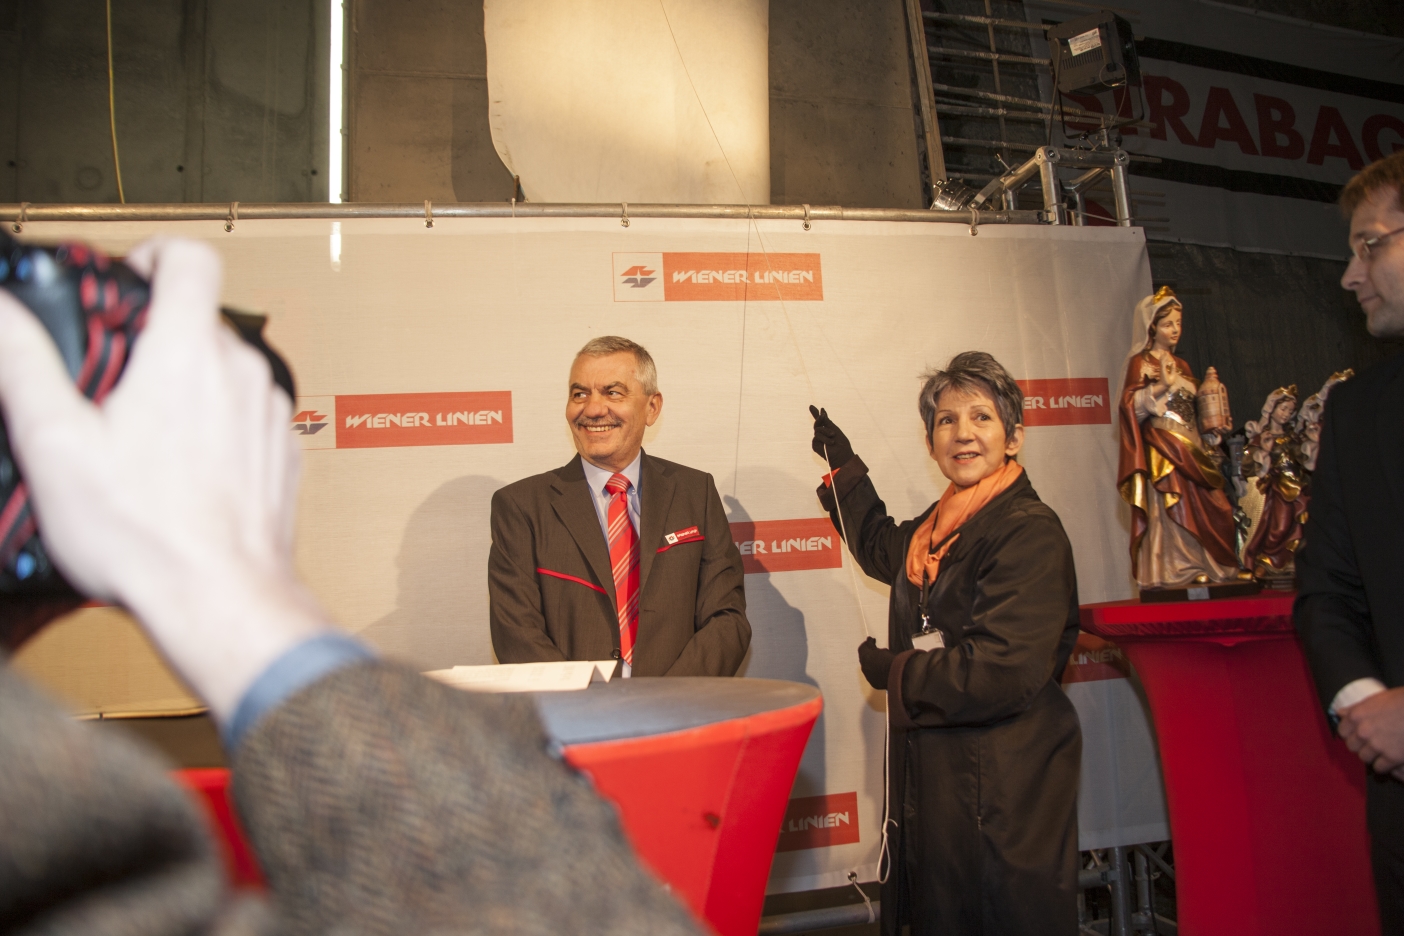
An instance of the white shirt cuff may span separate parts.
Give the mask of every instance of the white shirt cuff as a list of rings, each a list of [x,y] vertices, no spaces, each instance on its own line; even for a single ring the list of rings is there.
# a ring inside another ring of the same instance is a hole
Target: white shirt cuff
[[[1331,702],[1330,711],[1334,714],[1338,714],[1343,710],[1361,702],[1367,698],[1385,690],[1386,686],[1379,680],[1372,677],[1366,677],[1352,681],[1339,690]]]

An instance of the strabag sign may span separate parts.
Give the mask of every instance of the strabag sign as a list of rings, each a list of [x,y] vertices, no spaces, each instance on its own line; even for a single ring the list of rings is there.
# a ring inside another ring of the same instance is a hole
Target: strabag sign
[[[860,842],[860,835],[856,792],[843,793],[790,799],[775,851],[782,852],[827,847]]]
[[[661,252],[657,253],[613,253],[614,300],[619,302],[726,301],[823,301],[823,289],[821,259],[819,253],[788,253]]]
[[[741,555],[744,573],[779,572],[815,569],[840,568],[842,564],[842,544],[830,520],[826,517],[785,520],[734,522],[730,524],[732,539]]]
[[[513,441],[511,391],[418,393],[298,397],[290,428],[305,449],[340,449],[509,443]]]

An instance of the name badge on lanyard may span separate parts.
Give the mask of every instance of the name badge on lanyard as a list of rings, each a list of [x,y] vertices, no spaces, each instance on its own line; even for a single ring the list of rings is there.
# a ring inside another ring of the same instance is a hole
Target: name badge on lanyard
[[[912,636],[913,649],[924,651],[929,651],[937,649],[943,649],[945,645],[943,635],[940,630],[934,629],[929,631],[917,633]]]
[[[932,625],[927,610],[929,595],[929,583],[924,569],[919,599],[921,629],[911,637],[914,649],[921,651],[929,651],[946,648],[942,632]]]

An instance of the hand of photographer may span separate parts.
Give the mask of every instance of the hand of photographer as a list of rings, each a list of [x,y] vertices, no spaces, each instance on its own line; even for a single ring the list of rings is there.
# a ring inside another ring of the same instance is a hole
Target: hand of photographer
[[[120,604],[136,616],[174,667],[226,723],[253,681],[287,650],[333,628],[293,572],[292,527],[300,455],[288,430],[292,401],[272,384],[266,360],[236,337],[219,319],[220,261],[211,249],[198,243],[175,240],[143,243],[126,260],[153,284],[148,320],[116,389],[97,407],[77,393],[46,331],[25,307],[0,291],[0,400],[14,454],[29,487],[32,506],[52,560],[75,587],[91,597]]]

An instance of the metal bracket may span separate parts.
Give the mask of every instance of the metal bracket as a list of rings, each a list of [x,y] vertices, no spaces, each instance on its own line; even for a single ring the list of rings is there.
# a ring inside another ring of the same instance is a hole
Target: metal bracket
[[[30,203],[28,202],[21,202],[17,220],[12,225],[12,229],[14,233],[18,234],[23,232],[23,226],[27,221],[27,213]]]
[[[424,203],[425,223],[426,228],[432,229],[434,225],[434,221],[432,213],[432,202],[426,199]]]
[[[971,218],[970,231],[971,236],[978,236],[979,215],[978,208],[972,206],[970,209]]]
[[[622,227],[627,228],[630,226],[630,220],[627,213],[627,202],[622,202],[622,209],[621,220],[620,222]]]
[[[806,203],[802,206],[804,210],[803,229],[808,232],[811,228],[810,211],[810,205]]]
[[[238,219],[238,202],[234,201],[230,203],[229,213],[226,219],[224,229],[227,233],[232,232]]]

